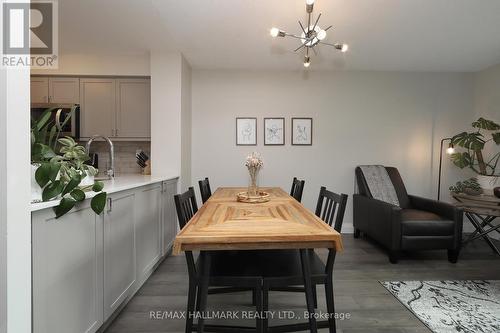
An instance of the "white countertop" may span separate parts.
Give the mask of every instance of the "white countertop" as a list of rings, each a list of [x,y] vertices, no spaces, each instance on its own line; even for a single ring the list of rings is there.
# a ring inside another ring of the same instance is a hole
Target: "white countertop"
[[[178,178],[178,176],[148,176],[137,174],[124,174],[114,178],[113,180],[109,180],[101,181],[104,183],[104,187],[103,191],[107,192],[108,194],[122,191],[164,181]],[[35,203],[31,204],[31,211],[35,211],[57,206],[60,200],[53,200],[47,202]],[[91,198],[96,194],[91,191],[86,193],[87,199]]]

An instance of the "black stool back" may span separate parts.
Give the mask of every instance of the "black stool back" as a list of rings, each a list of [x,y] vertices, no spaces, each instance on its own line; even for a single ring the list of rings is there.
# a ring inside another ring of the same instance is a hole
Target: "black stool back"
[[[211,191],[209,180],[210,179],[206,178],[203,180],[198,181],[201,195],[202,201],[204,203],[209,199],[212,194]]]
[[[295,176],[293,179],[290,195],[291,196],[297,200],[299,202],[301,202],[305,181],[303,180],[298,180]]]
[[[348,197],[346,194],[337,194],[333,192],[326,190],[326,187],[321,187],[315,214],[319,217],[326,223],[331,227],[334,220],[334,228],[337,232],[341,232],[342,225]]]

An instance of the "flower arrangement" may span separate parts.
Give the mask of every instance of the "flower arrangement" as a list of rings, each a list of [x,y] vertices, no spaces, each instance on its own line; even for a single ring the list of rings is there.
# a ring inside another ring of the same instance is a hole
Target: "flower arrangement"
[[[257,179],[259,171],[263,166],[263,162],[262,158],[260,154],[256,152],[253,152],[247,156],[245,164],[249,172],[250,176],[250,184],[248,190],[248,194],[251,196],[256,196],[258,193]]]

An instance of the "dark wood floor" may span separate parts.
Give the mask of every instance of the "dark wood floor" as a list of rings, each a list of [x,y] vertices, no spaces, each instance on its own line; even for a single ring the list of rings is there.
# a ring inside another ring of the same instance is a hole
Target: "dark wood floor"
[[[349,314],[351,319],[338,321],[339,332],[348,333],[395,333],[417,333],[430,332],[420,321],[380,285],[379,281],[390,280],[412,280],[477,279],[500,280],[500,260],[482,240],[478,240],[463,250],[457,264],[447,262],[446,251],[435,251],[405,254],[397,265],[390,264],[384,251],[371,241],[365,238],[355,240],[349,233],[344,238],[345,251],[337,255],[334,271],[335,299],[337,312]],[[106,332],[115,333],[146,332],[150,333],[169,332],[184,332],[184,319],[150,319],[150,311],[185,311],[188,279],[186,265],[184,256],[171,256],[166,259],[111,325]],[[252,311],[249,292],[223,295],[209,295],[209,310],[225,310]],[[270,295],[270,310],[293,310],[300,316],[305,308],[305,299],[303,294],[275,292]],[[318,287],[319,309],[326,312],[323,289]],[[237,324],[252,324],[253,322],[238,320]],[[325,252],[320,253],[325,256]]]

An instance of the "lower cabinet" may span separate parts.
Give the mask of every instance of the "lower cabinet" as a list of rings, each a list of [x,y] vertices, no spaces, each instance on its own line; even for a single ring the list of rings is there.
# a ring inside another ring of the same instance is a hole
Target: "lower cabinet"
[[[133,291],[136,275],[136,249],[134,212],[136,209],[134,192],[126,191],[112,194],[108,197],[108,201],[106,209],[104,213],[104,315],[105,321]]]
[[[162,191],[162,183],[158,183],[141,189],[137,194],[135,216],[136,214],[136,222],[135,226],[136,230],[137,254],[137,274],[139,287],[149,276],[149,274],[162,255],[161,247],[161,243]]]
[[[177,223],[173,198],[177,190],[177,178],[133,189],[110,194],[104,213],[97,217],[90,207],[90,199],[59,219],[56,219],[51,208],[32,213],[33,314],[33,333],[90,333],[97,332],[116,310],[140,288],[164,254],[169,250],[177,231]]]
[[[96,332],[103,322],[103,230],[102,219],[94,214],[88,202],[59,219],[55,219],[52,209],[47,209],[32,213],[32,263],[33,285],[33,332],[46,333]]]
[[[177,194],[177,180],[169,180],[162,183],[163,192],[162,199],[162,234],[162,255],[166,255],[170,250],[173,245],[173,242],[177,234],[178,228],[178,223],[175,205],[174,200],[174,195]]]

